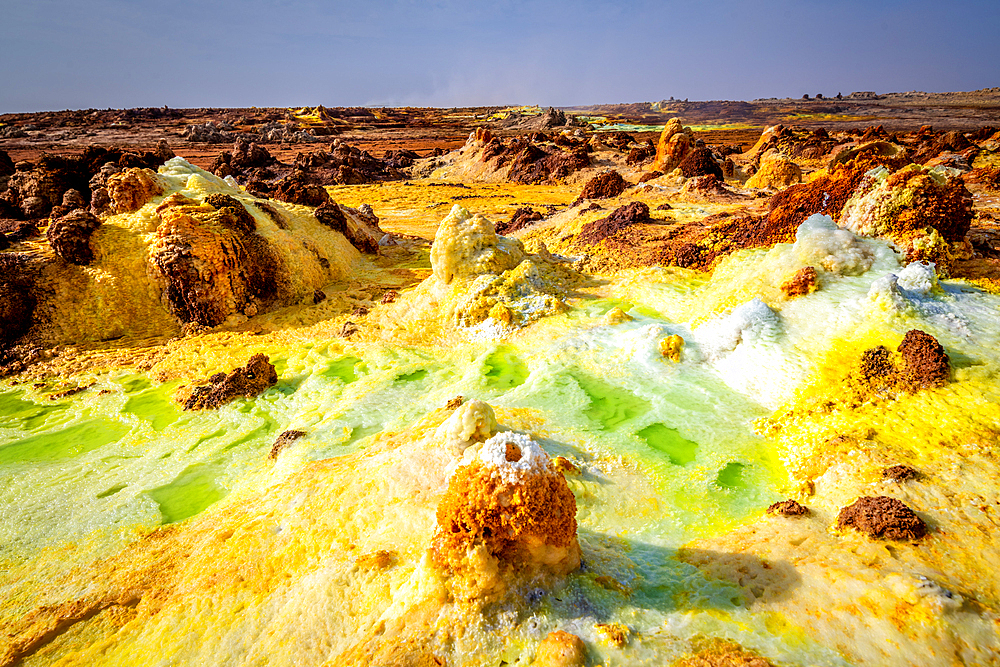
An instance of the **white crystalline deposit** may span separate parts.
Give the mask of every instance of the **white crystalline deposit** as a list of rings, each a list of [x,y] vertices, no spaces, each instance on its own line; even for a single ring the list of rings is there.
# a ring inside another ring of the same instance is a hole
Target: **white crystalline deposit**
[[[525,477],[545,474],[550,469],[551,463],[548,455],[539,444],[526,435],[512,432],[503,432],[495,435],[484,443],[479,453],[479,458],[486,466],[496,469],[505,483],[514,484],[522,481]],[[508,457],[509,451],[514,454]]]
[[[924,296],[939,288],[938,277],[933,263],[911,262],[898,274],[898,286],[907,291]]]
[[[794,245],[797,257],[802,264],[818,266],[829,272],[844,275],[858,275],[868,272],[875,260],[875,254],[868,244],[849,230],[839,228],[829,216],[818,214],[811,216],[798,228]]]
[[[755,344],[759,342],[774,342],[778,337],[782,330],[780,316],[758,297],[733,309],[729,314],[711,320],[696,330],[695,334],[703,351],[709,359],[716,359],[734,350],[742,343]]]

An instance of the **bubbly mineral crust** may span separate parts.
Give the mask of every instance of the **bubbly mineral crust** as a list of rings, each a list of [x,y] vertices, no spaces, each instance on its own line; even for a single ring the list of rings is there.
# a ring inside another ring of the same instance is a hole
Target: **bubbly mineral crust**
[[[566,575],[580,566],[580,550],[576,535],[576,501],[564,478],[541,447],[527,436],[506,432],[497,434],[477,448],[470,448],[449,481],[448,488],[437,509],[437,528],[432,548],[434,562],[449,573],[448,588],[456,600],[481,602],[502,597],[514,581],[528,582],[547,575]]]

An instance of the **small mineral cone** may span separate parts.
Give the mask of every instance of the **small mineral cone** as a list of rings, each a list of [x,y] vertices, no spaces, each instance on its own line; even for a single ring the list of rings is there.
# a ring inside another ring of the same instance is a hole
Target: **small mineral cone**
[[[586,664],[587,650],[583,641],[575,635],[562,631],[557,630],[550,633],[540,644],[533,664],[537,667],[581,667]]]

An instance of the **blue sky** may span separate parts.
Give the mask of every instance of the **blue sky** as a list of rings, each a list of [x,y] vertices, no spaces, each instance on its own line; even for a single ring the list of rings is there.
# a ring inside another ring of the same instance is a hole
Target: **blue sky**
[[[324,2],[313,0],[235,0],[151,2],[123,0],[0,0],[0,112],[143,106],[195,107],[200,106],[388,105],[452,106],[506,104],[571,105],[689,98],[695,100],[846,94],[853,91],[969,90],[1000,85],[1000,1],[987,1],[721,0],[714,2],[563,0],[466,0],[363,0]]]

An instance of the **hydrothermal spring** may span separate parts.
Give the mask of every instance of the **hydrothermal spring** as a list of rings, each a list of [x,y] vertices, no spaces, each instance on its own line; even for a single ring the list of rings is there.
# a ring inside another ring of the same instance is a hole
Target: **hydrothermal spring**
[[[220,331],[163,342],[139,364],[96,355],[55,383],[5,383],[0,394],[0,547],[4,623],[15,630],[0,664],[121,665],[418,664],[433,655],[450,664],[531,664],[540,643],[554,629],[582,638],[592,664],[667,665],[709,645],[735,646],[780,665],[990,664],[1000,647],[1000,580],[995,573],[998,466],[992,451],[1000,419],[1000,298],[960,281],[940,279],[931,264],[906,264],[888,242],[838,229],[831,219],[815,215],[800,226],[796,242],[727,257],[711,275],[661,268],[632,270],[581,288],[563,299],[569,308],[545,309],[527,287],[506,302],[514,314],[540,309],[517,328],[491,320],[465,328],[444,317],[476,280],[432,293],[434,274],[379,311],[404,324],[371,336],[343,337],[315,305],[288,309],[277,316],[296,326]],[[519,448],[556,461],[575,499],[580,565],[566,574],[510,572],[508,583],[479,597],[455,595],[433,558],[439,508],[452,480],[491,436],[524,435]],[[895,396],[851,397],[851,373],[864,351],[882,344],[892,352],[911,329],[930,333],[947,349],[953,373],[947,385]],[[177,393],[219,371],[230,371],[258,352],[267,355],[279,378],[266,392],[209,410],[185,411]],[[838,512],[860,496],[893,496],[915,510],[929,527],[922,540],[890,542],[836,527]],[[246,201],[247,193],[176,159],[163,169],[187,197],[219,190]],[[806,264],[821,267],[819,290],[792,300],[781,296],[780,282]],[[792,497],[810,509],[804,517],[768,515],[765,508]],[[894,463],[913,466],[921,477],[899,482],[880,473]],[[133,228],[161,199],[106,225]],[[305,434],[271,457],[274,441],[289,429]],[[676,362],[664,354],[662,342],[672,335],[684,339]],[[476,419],[483,438],[466,437],[459,416]],[[449,215],[458,230],[477,212],[457,207]],[[109,322],[131,317],[112,303]],[[84,390],[57,396],[66,383]],[[527,276],[534,290],[547,278]]]

